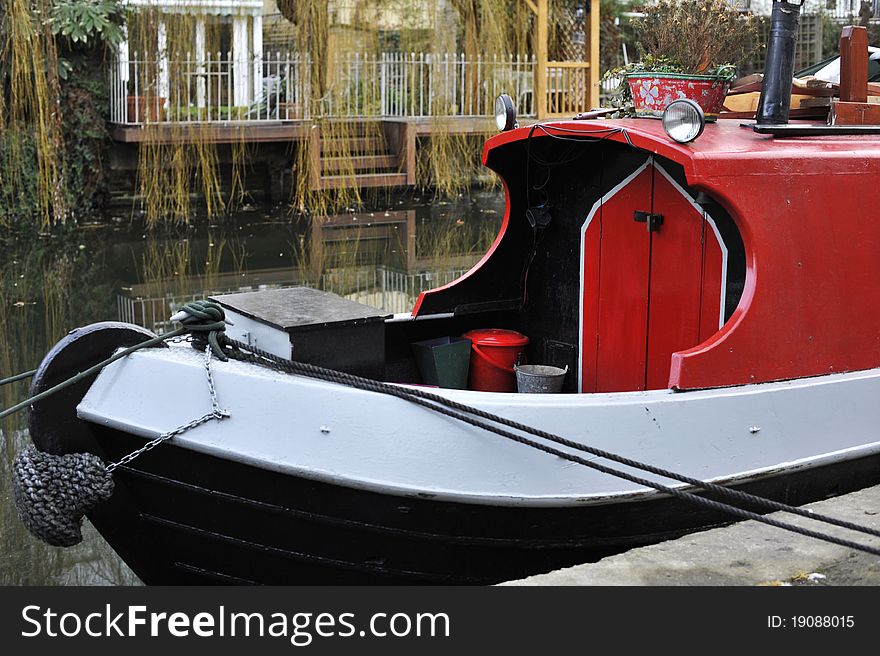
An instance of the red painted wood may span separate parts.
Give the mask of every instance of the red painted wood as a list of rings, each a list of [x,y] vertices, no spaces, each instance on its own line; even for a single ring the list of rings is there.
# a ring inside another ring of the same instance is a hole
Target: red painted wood
[[[584,236],[584,286],[583,367],[582,390],[607,392],[644,389],[645,378],[648,284],[650,253],[650,241],[645,224],[634,221],[633,210],[651,211],[652,168],[649,166],[602,204],[591,219]]]
[[[672,353],[698,345],[701,314],[701,287],[703,270],[703,216],[658,168],[654,168],[654,211],[664,216],[662,227],[651,233],[651,266],[646,385],[648,389],[659,389],[668,387]],[[718,300],[715,300],[715,309],[717,317]]]
[[[717,331],[720,308],[722,268],[721,246],[701,210],[692,203],[680,188],[657,167],[649,166],[604,202],[590,222],[584,236],[582,331],[582,391],[624,391],[666,388],[669,380],[672,354],[702,342],[701,329],[704,315],[711,317],[706,333],[710,335]],[[634,210],[663,214],[663,226],[649,233],[646,224],[633,221]]]
[[[673,355],[670,385],[682,389],[736,385],[880,367],[880,226],[871,219],[880,181],[880,135],[845,135],[811,138],[774,139],[740,127],[736,121],[708,124],[702,136],[688,145],[674,143],[666,136],[659,121],[633,119],[627,120],[571,121],[545,125],[533,135],[544,139],[544,129],[569,136],[577,133],[631,145],[681,164],[690,187],[707,193],[727,210],[742,234],[746,256],[746,280],[740,304],[723,328],[697,347]],[[529,135],[526,128],[500,134],[486,142],[486,151]]]

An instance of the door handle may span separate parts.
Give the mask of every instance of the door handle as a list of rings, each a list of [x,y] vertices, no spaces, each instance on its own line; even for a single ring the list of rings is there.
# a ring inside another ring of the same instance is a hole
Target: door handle
[[[646,223],[647,232],[653,232],[658,230],[663,223],[663,214],[654,214],[642,211],[635,211],[633,217],[635,222],[642,222]]]

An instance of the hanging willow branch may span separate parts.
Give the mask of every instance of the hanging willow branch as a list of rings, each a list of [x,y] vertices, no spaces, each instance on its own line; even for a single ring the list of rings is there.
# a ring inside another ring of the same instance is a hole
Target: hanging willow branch
[[[34,158],[37,172],[36,196],[39,209],[37,213],[44,227],[56,220],[64,220],[68,214],[63,191],[64,171],[60,107],[60,91],[57,70],[57,50],[50,23],[43,18],[49,15],[49,0],[4,0],[0,5],[0,115],[0,150],[2,154],[0,165],[0,199],[14,207],[17,199],[27,194],[27,186],[33,182],[24,178],[24,172],[30,170],[29,159]],[[5,213],[0,211],[0,220],[6,220]]]

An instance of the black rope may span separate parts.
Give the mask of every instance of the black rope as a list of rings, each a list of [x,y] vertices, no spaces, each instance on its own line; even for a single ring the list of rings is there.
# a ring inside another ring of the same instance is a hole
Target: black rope
[[[874,536],[880,536],[879,530],[857,524],[690,477],[594,448],[567,439],[422,390],[401,387],[307,364],[290,361],[235,340],[224,338],[226,342],[239,350],[229,353],[233,358],[258,364],[271,364],[280,370],[366,390],[387,394],[416,404],[522,444],[593,469],[667,494],[671,496],[745,519],[749,519],[811,537],[880,556],[880,549],[776,520],[757,513],[648,480],[546,445],[487,423],[484,419],[581,451],[651,473],[702,488],[706,491],[770,510],[783,511],[803,517]]]

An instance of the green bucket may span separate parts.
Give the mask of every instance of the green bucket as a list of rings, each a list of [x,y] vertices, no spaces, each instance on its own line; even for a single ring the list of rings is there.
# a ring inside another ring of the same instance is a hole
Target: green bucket
[[[413,351],[424,384],[437,386],[442,388],[463,389],[467,387],[470,360],[471,340],[466,338],[449,336],[411,343]]]

